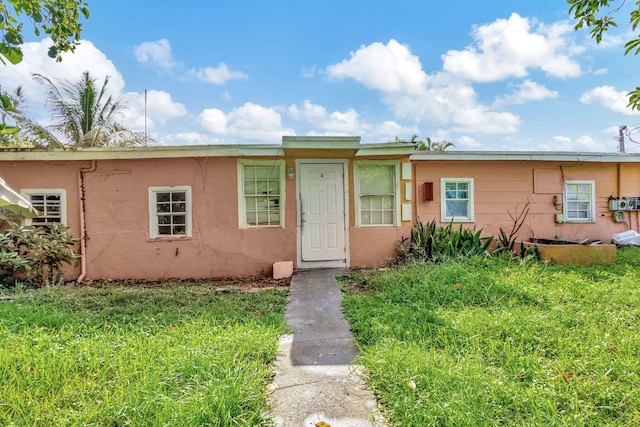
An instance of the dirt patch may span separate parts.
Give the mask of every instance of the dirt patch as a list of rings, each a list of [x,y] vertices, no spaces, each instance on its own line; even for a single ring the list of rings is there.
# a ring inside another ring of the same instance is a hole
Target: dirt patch
[[[274,279],[270,276],[255,276],[257,277],[212,279],[211,283],[215,285],[217,289],[237,289],[243,292],[248,292],[258,290],[288,288],[290,284],[290,278]]]
[[[170,286],[173,284],[192,285],[206,289],[204,292],[209,289],[220,292],[228,291],[255,292],[260,290],[277,289],[281,290],[289,288],[291,278],[275,279],[268,274],[263,276],[239,277],[235,277],[204,279],[170,279],[158,281],[138,280],[132,280],[94,281],[88,280],[81,283],[70,282],[69,284],[77,286],[96,286],[115,285],[150,288]]]
[[[344,288],[346,288],[346,293],[349,294],[360,294],[365,293],[366,289],[365,288],[365,284],[359,282],[349,281],[345,281],[343,284]]]

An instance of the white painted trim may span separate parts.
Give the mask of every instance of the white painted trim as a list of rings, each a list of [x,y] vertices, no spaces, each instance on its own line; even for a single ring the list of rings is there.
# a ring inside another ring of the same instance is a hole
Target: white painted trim
[[[475,222],[475,211],[474,207],[475,203],[474,184],[474,178],[454,178],[442,177],[440,180],[440,195],[441,217],[441,222],[470,223]],[[469,183],[469,196],[468,217],[450,217],[446,215],[446,200],[445,185],[449,182],[465,182]]]
[[[563,186],[563,207],[564,223],[596,223],[596,215],[595,190],[596,180],[565,180]],[[566,188],[568,184],[587,184],[591,186],[590,194],[591,198],[590,203],[590,218],[582,220],[580,219],[573,219],[569,218],[568,213],[567,204],[568,206],[567,193]]]
[[[325,268],[350,268],[350,253],[349,214],[350,210],[349,199],[349,183],[348,160],[344,159],[296,159],[296,221],[297,249],[297,268],[302,269]],[[302,228],[301,215],[302,207],[301,203],[302,181],[302,175],[299,173],[301,164],[341,164],[343,167],[344,208],[345,244],[345,261],[302,261]]]
[[[286,194],[286,168],[285,161],[276,159],[270,160],[238,159],[237,164],[238,218],[238,225],[240,229],[257,229],[278,227],[285,228]],[[279,169],[280,191],[280,221],[279,225],[248,225],[246,222],[246,203],[244,195],[244,165],[256,165],[277,166]]]
[[[154,186],[148,188],[149,229],[149,239],[176,239],[192,237],[192,218],[193,214],[192,205],[192,193],[191,186]],[[158,227],[155,197],[155,194],[159,192],[165,192],[168,191],[185,191],[186,214],[185,217],[185,236],[175,235],[160,235],[158,232]]]
[[[611,153],[565,152],[546,152],[542,151],[532,152],[525,152],[513,151],[509,152],[487,151],[478,152],[466,151],[422,151],[414,153],[410,157],[410,161],[456,160],[479,161],[560,161],[583,162],[633,163],[640,163],[640,154],[636,153],[623,153],[615,152]]]
[[[355,222],[357,227],[367,228],[378,227],[398,227],[401,222],[400,180],[400,165],[398,160],[360,160],[358,161],[354,161],[354,195],[355,217]],[[394,166],[394,223],[387,225],[365,225],[361,224],[360,205],[360,191],[359,168],[360,165],[367,166]]]
[[[282,136],[282,146],[285,150],[289,149],[356,149],[360,148],[360,136]]]
[[[194,157],[284,157],[284,152],[281,145],[255,144],[250,145],[236,144],[234,145],[210,145],[188,146],[160,146],[138,147],[83,148],[65,149],[0,149],[0,159],[10,161],[34,161],[41,160],[50,161],[54,160],[61,161],[130,159],[186,158]]]
[[[60,195],[60,220],[62,224],[67,225],[67,208],[66,189],[56,188],[46,188],[48,189],[40,188],[36,189],[32,188],[25,188],[20,190],[20,195],[26,199],[30,202],[30,195]]]

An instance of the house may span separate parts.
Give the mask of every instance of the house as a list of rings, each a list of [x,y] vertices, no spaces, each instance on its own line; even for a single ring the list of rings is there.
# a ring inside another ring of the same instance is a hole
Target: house
[[[297,268],[376,266],[393,257],[398,240],[408,236],[415,220],[461,223],[493,236],[512,227],[512,215],[528,203],[529,213],[519,235],[524,239],[531,237],[610,240],[614,233],[637,228],[640,205],[640,156],[616,153],[432,152],[416,152],[413,145],[393,143],[362,145],[358,137],[284,137],[280,145],[164,146],[160,147],[57,150],[0,150],[0,175],[43,213],[35,222],[63,222],[81,242],[82,262],[65,272],[67,279],[133,279],[200,278],[268,274],[275,262],[292,261]]]

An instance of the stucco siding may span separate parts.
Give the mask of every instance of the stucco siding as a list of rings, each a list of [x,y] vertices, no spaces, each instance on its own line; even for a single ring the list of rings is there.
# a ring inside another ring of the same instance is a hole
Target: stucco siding
[[[614,223],[608,204],[609,196],[618,196],[618,165],[613,163],[506,161],[418,161],[416,165],[416,184],[418,188],[425,182],[434,182],[434,201],[423,201],[420,190],[417,195],[417,215],[422,221],[441,220],[441,200],[440,181],[442,177],[474,179],[474,197],[475,221],[464,226],[483,229],[483,234],[497,236],[501,228],[508,232],[514,223],[508,214],[522,210],[529,201],[529,213],[519,235],[523,240],[531,237],[550,238],[561,236],[569,240],[580,240],[584,238],[598,239],[608,242],[613,234],[627,230],[630,225],[637,227],[637,213],[629,213],[628,223]],[[596,222],[578,224],[556,222],[556,214],[563,214],[563,205],[554,203],[554,196],[562,197],[564,180],[595,180]],[[640,194],[631,182],[640,180],[637,164],[624,165],[620,180],[624,183],[624,191],[632,194],[621,194],[627,196]]]

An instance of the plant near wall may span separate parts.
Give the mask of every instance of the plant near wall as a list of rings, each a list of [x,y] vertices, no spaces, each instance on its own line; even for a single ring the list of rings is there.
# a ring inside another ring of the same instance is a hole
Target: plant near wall
[[[37,286],[60,283],[62,279],[61,269],[63,264],[71,264],[79,255],[74,251],[78,243],[68,232],[65,226],[61,224],[53,223],[46,226],[23,226],[9,221],[9,228],[0,234],[0,285],[7,286],[15,286],[18,280]]]
[[[476,255],[484,255],[488,253],[487,249],[494,237],[481,237],[482,230],[468,229],[461,225],[455,230],[452,222],[446,227],[438,226],[434,220],[429,223],[416,222],[412,229],[410,243],[405,238],[397,245],[398,262],[419,261],[440,261],[461,256],[466,257]]]
[[[507,212],[512,221],[512,226],[508,234],[501,226],[499,229],[500,234],[496,240],[496,248],[494,253],[506,252],[513,253],[518,233],[524,224],[530,210],[530,202],[528,199],[520,211],[518,205],[516,205],[513,213],[507,209]]]

